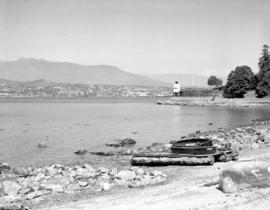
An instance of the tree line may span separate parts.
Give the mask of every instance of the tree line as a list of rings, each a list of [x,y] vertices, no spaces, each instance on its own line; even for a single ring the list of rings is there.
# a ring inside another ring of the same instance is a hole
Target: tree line
[[[223,98],[243,98],[245,94],[249,91],[255,90],[256,97],[261,98],[266,96],[270,96],[270,62],[269,45],[263,45],[262,53],[258,63],[259,71],[257,74],[254,74],[251,68],[245,65],[236,67],[235,70],[231,71],[227,79],[227,83],[222,87],[222,80],[214,76],[210,76],[208,80],[208,85],[215,86],[218,88],[223,89]]]

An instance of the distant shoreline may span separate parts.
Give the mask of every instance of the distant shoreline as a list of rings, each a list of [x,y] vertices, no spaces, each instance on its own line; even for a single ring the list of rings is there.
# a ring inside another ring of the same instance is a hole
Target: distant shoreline
[[[164,100],[169,98],[171,97],[88,97],[84,98],[80,97],[0,97],[0,103],[155,103],[159,100]]]

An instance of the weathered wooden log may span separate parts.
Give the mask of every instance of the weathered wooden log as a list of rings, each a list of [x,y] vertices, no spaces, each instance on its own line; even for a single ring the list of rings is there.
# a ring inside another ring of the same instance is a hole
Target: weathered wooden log
[[[144,165],[145,166],[158,166],[177,165],[187,165],[191,166],[198,165],[210,165],[214,164],[214,158],[213,156],[195,157],[152,157],[139,157],[133,156],[131,160],[131,164],[135,166],[140,166]]]
[[[160,153],[156,152],[151,153],[149,152],[141,152],[139,153],[135,153],[134,152],[133,157],[151,157],[149,158],[154,157],[152,158],[158,157],[156,158],[163,157],[173,158],[190,157],[197,157],[199,158],[211,156],[206,154],[202,155],[185,154],[180,154],[169,152],[158,152]]]

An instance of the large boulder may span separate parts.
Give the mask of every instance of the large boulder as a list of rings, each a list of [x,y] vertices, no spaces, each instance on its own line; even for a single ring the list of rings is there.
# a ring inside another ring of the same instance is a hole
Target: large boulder
[[[226,193],[232,193],[246,188],[257,187],[270,187],[270,163],[262,162],[254,162],[252,163],[240,163],[236,165],[233,167],[223,170],[220,175],[219,185],[221,190]]]

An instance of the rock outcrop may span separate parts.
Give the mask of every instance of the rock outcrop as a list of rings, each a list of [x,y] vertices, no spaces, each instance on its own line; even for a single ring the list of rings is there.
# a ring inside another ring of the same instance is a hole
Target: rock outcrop
[[[207,138],[213,140],[214,145],[218,146],[223,147],[229,144],[231,148],[236,150],[247,149],[257,149],[265,146],[266,145],[270,145],[270,127],[264,125],[269,125],[270,121],[254,121],[251,125],[234,128],[221,128],[217,130],[213,131],[209,131],[200,133],[193,133],[186,136],[182,137],[182,139],[195,138]],[[176,141],[172,141],[172,143]]]

